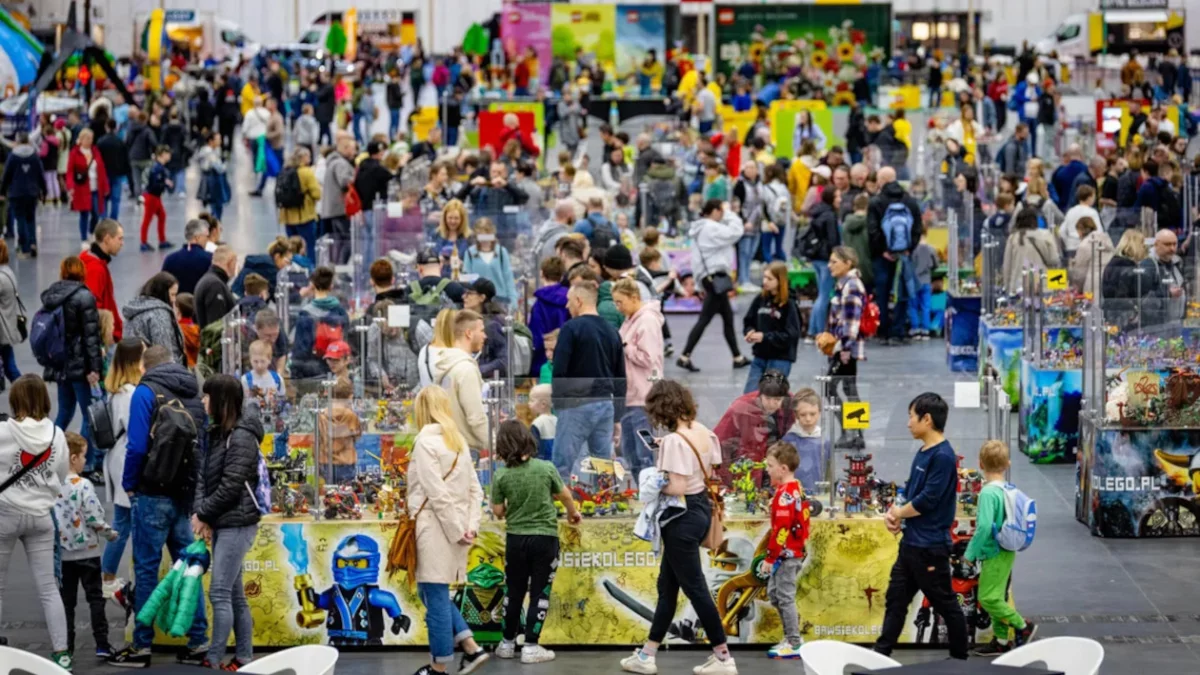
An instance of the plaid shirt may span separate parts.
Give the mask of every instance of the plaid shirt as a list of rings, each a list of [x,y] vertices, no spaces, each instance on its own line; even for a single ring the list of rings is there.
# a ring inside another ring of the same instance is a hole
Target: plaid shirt
[[[837,291],[832,299],[828,320],[828,331],[838,338],[837,352],[849,351],[856,360],[866,360],[865,345],[865,337],[860,334],[860,326],[866,302],[866,293],[857,269],[853,269],[843,278],[838,280]]]

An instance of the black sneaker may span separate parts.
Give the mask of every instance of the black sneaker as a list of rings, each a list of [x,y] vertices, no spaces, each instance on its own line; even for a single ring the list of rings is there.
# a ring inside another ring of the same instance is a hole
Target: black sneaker
[[[148,668],[151,664],[151,651],[148,649],[136,649],[131,646],[127,646],[106,659],[107,665],[118,667],[131,668]]]
[[[971,652],[972,656],[983,657],[996,657],[1006,653],[1013,648],[1007,643],[1001,643],[997,640],[993,639],[992,641],[985,645],[978,647]]]
[[[414,673],[414,675],[436,675],[437,671],[436,671],[429,665],[424,666]]]
[[[751,360],[744,356],[740,356],[733,360],[732,367],[735,369],[739,369],[747,367],[751,365]]]
[[[197,648],[184,647],[177,652],[177,662],[186,665],[202,665],[207,662],[208,644]]]
[[[1015,642],[1018,647],[1023,646],[1033,640],[1037,630],[1037,624],[1031,621],[1027,621],[1025,629],[1020,630],[1016,632],[1016,637]]]
[[[458,675],[466,675],[476,670],[486,662],[490,656],[482,647],[478,651],[473,654],[464,654],[458,670]]]

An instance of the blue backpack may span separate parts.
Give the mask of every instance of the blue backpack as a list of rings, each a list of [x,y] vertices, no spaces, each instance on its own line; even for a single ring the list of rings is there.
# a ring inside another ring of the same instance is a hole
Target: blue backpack
[[[1002,549],[1015,552],[1023,551],[1031,545],[1035,537],[1037,516],[1036,502],[1011,484],[1005,484],[1003,488],[1004,492],[1005,517],[1002,527],[995,530],[994,535],[998,544]]]
[[[44,306],[35,313],[30,330],[30,343],[32,351],[39,365],[48,368],[64,368],[68,358],[66,341],[65,306],[70,297],[79,290],[78,288],[66,297],[61,304],[52,310],[47,310]]]
[[[888,252],[908,251],[911,247],[911,235],[913,223],[912,214],[903,202],[895,202],[888,206],[882,219],[881,226],[886,239]]]

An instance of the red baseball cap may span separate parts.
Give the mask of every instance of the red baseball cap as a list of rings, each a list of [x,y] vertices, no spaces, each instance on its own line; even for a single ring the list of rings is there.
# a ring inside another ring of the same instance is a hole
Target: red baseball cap
[[[324,359],[335,359],[348,357],[352,351],[349,346],[345,341],[339,340],[329,344],[325,352]]]

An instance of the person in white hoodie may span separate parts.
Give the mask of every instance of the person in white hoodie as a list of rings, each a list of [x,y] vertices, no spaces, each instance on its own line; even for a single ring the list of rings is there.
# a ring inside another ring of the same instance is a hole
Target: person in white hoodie
[[[728,293],[713,293],[713,278],[731,284],[729,274],[732,266],[733,248],[745,233],[742,219],[726,204],[714,199],[706,202],[702,207],[701,218],[690,225],[689,236],[692,243],[691,260],[693,275],[701,281],[703,296],[702,311],[688,337],[685,348],[677,362],[677,366],[696,373],[700,370],[691,362],[691,355],[712,318],[717,314],[721,314],[725,339],[732,353],[734,369],[750,366],[750,360],[740,353],[733,321],[733,312]]]
[[[45,383],[40,376],[28,374],[21,377],[12,385],[9,396],[11,418],[0,425],[0,487],[0,541],[0,590],[6,587],[7,567],[18,541],[23,545],[36,589],[44,611],[53,650],[51,660],[68,671],[72,665],[65,612],[55,575],[55,528],[52,511],[69,468],[67,444],[63,433],[50,418],[51,402]],[[17,480],[10,482],[19,472],[24,472]],[[0,610],[4,598],[0,594]]]
[[[104,467],[106,500],[113,505],[113,528],[119,535],[107,544],[101,559],[101,568],[104,596],[113,598],[120,604],[131,608],[133,600],[131,588],[126,581],[118,578],[117,574],[131,531],[131,500],[121,485],[128,441],[126,432],[129,422],[132,397],[144,371],[143,356],[146,346],[140,338],[123,338],[117,345],[104,385],[110,397],[109,402],[110,418],[116,440],[105,456]]]
[[[470,448],[480,449],[490,447],[487,416],[483,403],[483,379],[474,355],[482,351],[486,338],[485,325],[482,315],[470,310],[456,312],[453,324],[453,345],[441,351],[434,363],[434,384],[441,386],[449,393],[454,420],[466,438]]]
[[[428,344],[420,348],[417,355],[417,364],[420,389],[437,383],[436,372],[436,363],[440,360],[442,352],[453,345],[453,332],[454,322],[457,311],[453,309],[443,309],[438,313],[434,322],[432,339]]]
[[[1098,212],[1094,207],[1096,196],[1096,189],[1089,185],[1081,185],[1076,191],[1076,204],[1068,210],[1058,230],[1059,237],[1068,256],[1073,257],[1080,245],[1081,238],[1077,232],[1077,223],[1084,217],[1090,218],[1097,225],[1103,222]]]

